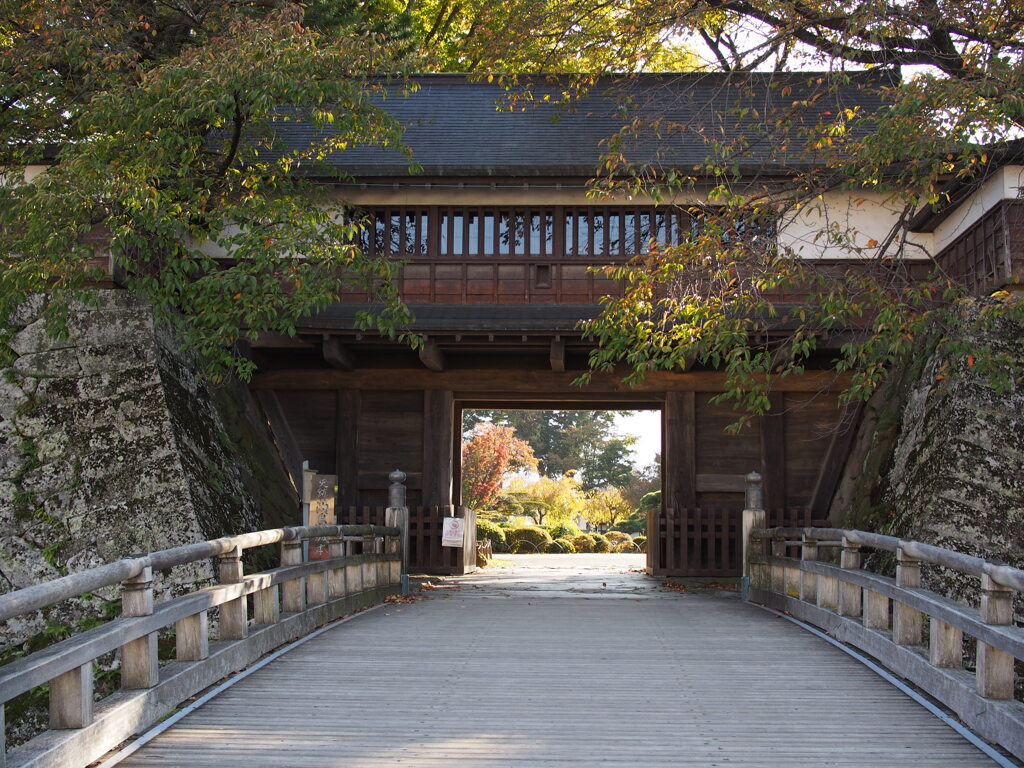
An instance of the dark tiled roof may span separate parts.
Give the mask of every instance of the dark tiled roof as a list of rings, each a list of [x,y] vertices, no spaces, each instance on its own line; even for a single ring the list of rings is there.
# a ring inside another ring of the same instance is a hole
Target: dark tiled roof
[[[650,130],[622,146],[629,160],[643,162],[657,160],[665,165],[690,169],[709,156],[708,141],[731,142],[738,139],[751,145],[743,162],[759,167],[807,163],[794,153],[799,128],[830,120],[841,108],[860,105],[870,112],[882,104],[877,86],[894,82],[894,76],[886,73],[852,73],[848,82],[829,91],[826,74],[805,73],[707,73],[655,74],[603,79],[569,109],[542,102],[546,93],[557,99],[560,87],[544,80],[533,85],[534,102],[521,111],[498,111],[506,92],[496,83],[473,82],[461,75],[424,75],[415,78],[420,90],[407,97],[396,96],[383,102],[388,112],[405,127],[405,141],[413,150],[413,159],[427,176],[592,176],[607,139],[635,117],[644,123],[660,116],[668,136],[656,139]],[[397,151],[358,147],[332,154],[315,173],[327,175],[341,171],[357,176],[407,176],[407,159]],[[318,134],[313,125],[303,121],[276,123],[283,150],[304,146]],[[766,138],[762,125],[790,114],[795,120],[787,152],[779,140]],[[810,106],[794,107],[794,101],[811,100]]]

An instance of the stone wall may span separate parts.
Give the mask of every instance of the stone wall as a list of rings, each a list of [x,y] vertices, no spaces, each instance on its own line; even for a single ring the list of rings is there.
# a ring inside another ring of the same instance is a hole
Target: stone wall
[[[70,317],[69,338],[59,341],[47,335],[38,299],[27,301],[17,320],[13,363],[0,372],[0,593],[142,552],[157,550],[228,534],[298,522],[295,494],[268,439],[255,405],[242,385],[212,388],[196,376],[141,304],[126,291],[99,290],[97,307],[76,306]],[[0,650],[6,659],[117,610],[113,591],[16,620],[0,629]],[[189,591],[213,577],[209,562],[163,574],[157,586],[161,593]]]
[[[976,351],[987,345],[994,353],[1008,355],[1024,364],[1024,324],[1005,317],[989,328],[980,320],[982,304],[965,309],[959,327],[948,331],[964,343],[953,357],[936,352],[934,343],[894,375],[888,386],[869,404],[861,435],[833,510],[833,519],[846,526],[876,529],[1024,568],[1024,385],[1020,381],[1001,392],[993,386]],[[925,568],[924,576],[929,586],[973,604],[977,599],[977,578],[954,576],[937,568]]]

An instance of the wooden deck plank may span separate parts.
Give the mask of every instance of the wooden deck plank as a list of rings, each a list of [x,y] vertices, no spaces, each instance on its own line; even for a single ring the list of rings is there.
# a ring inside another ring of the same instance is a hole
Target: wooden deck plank
[[[889,768],[903,764],[937,768],[991,766],[991,761],[937,719],[849,657],[794,625],[732,598],[658,591],[644,575],[588,571],[550,578],[510,571],[464,577],[462,590],[413,604],[388,606],[324,634],[235,685],[122,763],[125,768],[166,766],[379,768],[383,766],[520,768],[713,766]]]

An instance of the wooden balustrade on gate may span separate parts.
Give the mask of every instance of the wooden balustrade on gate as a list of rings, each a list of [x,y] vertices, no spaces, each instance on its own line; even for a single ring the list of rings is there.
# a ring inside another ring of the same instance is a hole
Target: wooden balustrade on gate
[[[694,508],[672,508],[651,511],[648,518],[648,566],[655,575],[685,577],[737,577],[741,575],[742,563],[741,520],[742,504],[706,506]],[[786,508],[768,510],[769,525],[793,527],[827,525],[827,521],[812,520],[810,508]]]
[[[437,575],[459,575],[471,572],[476,569],[476,511],[464,507],[432,506],[432,507],[409,507],[409,555],[408,566],[410,573]],[[385,520],[385,507],[349,507],[338,512],[339,521],[344,524],[383,525]],[[461,548],[443,547],[441,542],[444,517],[458,517],[466,520],[464,544]]]

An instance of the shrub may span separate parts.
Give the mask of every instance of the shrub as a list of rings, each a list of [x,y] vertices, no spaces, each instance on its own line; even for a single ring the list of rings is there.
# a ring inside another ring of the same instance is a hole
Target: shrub
[[[505,529],[493,521],[487,520],[477,519],[477,538],[489,540],[491,543],[493,552],[503,552],[507,551],[507,542]]]
[[[612,551],[612,546],[610,541],[605,535],[599,534],[591,534],[591,535],[595,541],[593,551],[596,553],[606,553]]]
[[[547,552],[555,554],[572,554],[576,552],[576,549],[572,539],[565,537],[554,540],[549,546]]]
[[[626,540],[613,544],[613,552],[622,553],[633,553],[641,551],[635,543],[632,540],[627,538]]]
[[[630,541],[631,537],[626,533],[619,531],[612,530],[604,534],[613,547],[621,544],[626,541]]]
[[[581,531],[576,525],[570,522],[563,522],[549,527],[548,529],[554,539],[571,538],[580,535]]]
[[[647,536],[638,536],[633,539],[632,543],[638,548],[640,552],[647,552]]]
[[[505,533],[510,553],[533,553],[546,552],[553,541],[552,537],[545,529],[534,526],[528,526],[509,530]]]
[[[571,537],[571,539],[576,550],[576,552],[589,553],[594,551],[595,542],[592,536],[593,535],[581,533],[581,534]]]

